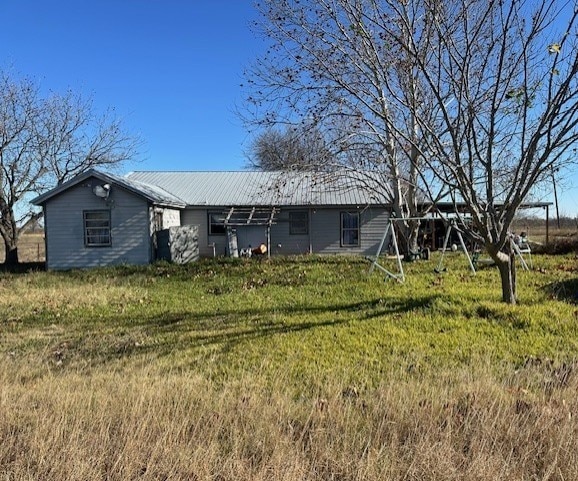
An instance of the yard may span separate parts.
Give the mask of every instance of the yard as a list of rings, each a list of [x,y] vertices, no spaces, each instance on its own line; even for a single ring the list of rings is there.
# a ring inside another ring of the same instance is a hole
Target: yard
[[[574,256],[534,256],[535,270],[519,273],[521,303],[514,307],[502,304],[498,273],[488,267],[472,277],[462,254],[449,255],[442,276],[433,272],[438,258],[405,265],[407,282],[384,281],[380,274],[368,275],[369,263],[359,258],[309,257],[238,260],[207,260],[188,266],[157,265],[59,273],[0,274],[0,356],[0,477],[9,480],[39,479],[356,480],[481,480],[578,479],[578,381],[576,377],[578,262]]]

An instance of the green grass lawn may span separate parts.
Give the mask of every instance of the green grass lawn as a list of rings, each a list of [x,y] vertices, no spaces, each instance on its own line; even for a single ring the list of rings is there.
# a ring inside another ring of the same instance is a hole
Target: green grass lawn
[[[534,271],[519,271],[519,306],[502,304],[497,270],[488,267],[472,276],[462,255],[455,255],[446,262],[447,271],[440,275],[434,273],[435,260],[405,265],[407,282],[385,281],[380,273],[368,274],[369,263],[359,258],[319,257],[203,261],[189,266],[155,265],[147,267],[123,267],[59,273],[2,274],[0,278],[0,317],[3,321],[2,350],[17,364],[25,363],[41,375],[44,370],[89,370],[106,366],[114,368],[153,360],[159,368],[193,370],[216,380],[257,372],[274,377],[281,373],[298,386],[313,386],[335,375],[357,385],[374,386],[386,377],[405,372],[426,374],[440,369],[483,364],[499,370],[505,365],[521,365],[531,358],[567,361],[578,353],[578,310],[573,301],[576,294],[578,262],[572,257],[537,257]]]

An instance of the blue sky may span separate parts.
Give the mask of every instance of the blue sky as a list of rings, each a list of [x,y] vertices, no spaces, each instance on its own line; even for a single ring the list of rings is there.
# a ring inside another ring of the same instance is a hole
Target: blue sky
[[[114,108],[129,131],[139,135],[144,141],[140,162],[127,165],[125,170],[239,170],[245,168],[249,136],[235,113],[235,107],[242,102],[243,69],[265,49],[265,43],[251,32],[249,23],[258,16],[251,0],[0,0],[0,16],[3,20],[0,32],[0,67],[34,79],[43,89],[61,92],[69,88],[93,98],[96,109]],[[559,193],[562,214],[573,216],[578,215],[578,180],[568,174]],[[540,200],[553,200],[553,195]]]
[[[252,0],[8,0],[0,2],[0,16],[3,20],[0,32],[0,66],[21,75],[33,78],[43,89],[61,92],[69,88],[92,97],[96,109],[114,108],[130,132],[138,134],[144,140],[142,161],[126,168],[135,170],[236,170],[244,168],[246,161],[243,151],[247,149],[247,134],[234,111],[236,105],[242,101],[240,87],[244,68],[258,55],[264,43],[251,32],[249,24],[256,16]]]

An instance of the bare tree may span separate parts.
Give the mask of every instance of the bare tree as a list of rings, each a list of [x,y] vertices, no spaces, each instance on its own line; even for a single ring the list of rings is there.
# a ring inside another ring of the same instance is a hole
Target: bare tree
[[[314,170],[322,166],[330,165],[330,151],[322,135],[316,129],[299,126],[300,127],[287,127],[283,130],[269,128],[258,135],[252,143],[249,155],[250,166],[262,170],[270,171],[289,170]]]
[[[365,0],[266,0],[257,4],[262,16],[255,28],[269,40],[270,48],[247,72],[248,103],[244,118],[250,127],[268,129],[281,125],[310,125],[323,135],[329,154],[318,159],[318,170],[328,172],[352,173],[357,180],[364,174],[382,179],[380,197],[393,206],[393,214],[400,218],[414,218],[424,213],[420,209],[419,194],[425,192],[424,185],[429,179],[423,156],[427,146],[415,117],[419,116],[425,121],[433,115],[430,109],[432,101],[425,98],[407,51],[388,39],[389,24],[397,12],[384,2]],[[412,221],[407,223],[408,249],[417,247],[418,224]],[[437,199],[432,183],[428,192]],[[403,130],[404,136],[396,135]]]
[[[63,96],[53,95],[47,98],[41,98],[37,84],[29,80],[13,79],[3,71],[0,75],[0,233],[5,245],[5,264],[18,264],[18,241],[20,228],[38,216],[26,207],[30,195],[65,181],[71,177],[90,168],[100,166],[116,166],[134,156],[140,141],[124,132],[119,121],[105,116],[98,118],[94,114],[91,103],[72,93]]]
[[[424,119],[418,115],[414,116],[426,145],[408,140],[421,152],[439,181],[449,187],[455,201],[467,202],[472,223],[466,224],[469,235],[481,243],[495,262],[500,272],[503,300],[511,304],[517,300],[515,258],[510,227],[518,209],[535,189],[548,180],[553,169],[563,168],[574,160],[570,154],[578,140],[578,83],[577,6],[575,1],[546,3],[523,0],[450,0],[442,2],[428,0],[390,1],[386,7],[395,13],[398,22],[373,26],[369,18],[367,28],[384,28],[388,40],[404,51],[412,66],[412,71],[426,98],[433,102],[435,116]],[[398,130],[396,136],[405,135],[406,131]]]

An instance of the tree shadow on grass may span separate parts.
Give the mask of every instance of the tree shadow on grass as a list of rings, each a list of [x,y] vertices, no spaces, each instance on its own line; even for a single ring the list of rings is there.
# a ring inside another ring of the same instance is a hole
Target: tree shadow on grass
[[[193,350],[201,348],[210,348],[215,354],[225,354],[233,350],[240,344],[269,337],[291,334],[336,326],[429,308],[437,295],[402,300],[386,301],[380,299],[352,303],[324,306],[298,306],[279,309],[275,307],[255,309],[159,313],[137,319],[128,317],[109,321],[122,327],[122,333],[100,341],[84,343],[78,347],[84,357],[90,358],[93,364],[105,364],[111,361],[129,357],[152,355],[160,357],[170,356],[181,350]]]
[[[548,284],[544,286],[544,290],[551,296],[556,299],[565,301],[570,302],[574,304],[578,304],[578,277],[573,279],[568,279],[563,281],[559,281]]]

